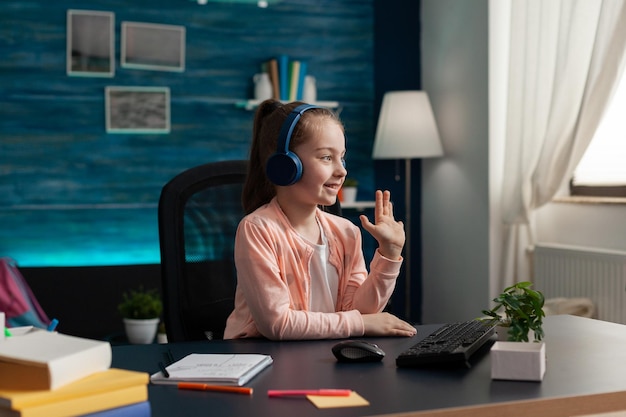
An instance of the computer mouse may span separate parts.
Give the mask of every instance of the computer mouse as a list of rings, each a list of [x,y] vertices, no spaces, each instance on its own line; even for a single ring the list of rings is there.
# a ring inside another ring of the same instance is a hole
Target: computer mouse
[[[362,340],[346,340],[335,344],[332,348],[332,352],[339,362],[373,362],[380,361],[385,357],[385,352],[379,347],[376,344]]]

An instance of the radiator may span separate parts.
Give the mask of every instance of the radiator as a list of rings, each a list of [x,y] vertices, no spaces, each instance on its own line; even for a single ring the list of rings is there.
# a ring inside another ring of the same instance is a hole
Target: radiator
[[[595,305],[596,312],[595,317],[601,320],[626,324],[626,252],[603,250],[589,248],[543,244],[535,245],[533,256],[533,274],[534,288],[541,291],[546,298],[567,297],[585,297],[591,299]]]

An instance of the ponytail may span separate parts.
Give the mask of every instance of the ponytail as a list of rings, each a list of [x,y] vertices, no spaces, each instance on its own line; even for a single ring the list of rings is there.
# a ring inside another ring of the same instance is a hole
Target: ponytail
[[[269,150],[276,150],[278,131],[277,129],[275,135],[270,135],[269,131],[273,131],[273,125],[278,124],[278,129],[280,128],[280,124],[272,121],[277,118],[272,114],[282,107],[281,102],[271,99],[261,102],[254,117],[253,136],[250,151],[247,176],[244,184],[242,196],[242,202],[245,213],[249,214],[261,206],[268,203],[276,194],[274,186],[269,180],[265,173],[265,162],[269,155]]]

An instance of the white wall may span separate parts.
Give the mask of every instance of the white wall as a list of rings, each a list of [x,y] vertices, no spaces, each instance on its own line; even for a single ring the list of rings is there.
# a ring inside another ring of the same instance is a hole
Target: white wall
[[[620,204],[597,204],[563,203],[552,202],[537,210],[535,220],[536,241],[546,243],[558,243],[570,245],[615,250],[626,251],[626,203]]]
[[[427,159],[422,162],[423,202],[422,224],[423,234],[423,323],[438,323],[469,319],[479,315],[482,308],[489,305],[493,294],[502,289],[490,288],[490,275],[496,277],[500,238],[499,215],[500,178],[502,174],[503,128],[489,120],[489,110],[504,113],[505,101],[489,89],[489,77],[496,81],[502,74],[489,67],[489,30],[497,31],[504,23],[489,19],[489,7],[506,7],[497,0],[422,0],[422,72],[423,88],[429,93],[442,138],[445,156],[439,159]],[[626,204],[589,204],[553,202],[536,211],[533,225],[537,242],[554,243],[626,251]]]
[[[489,185],[488,54],[488,0],[422,0],[422,88],[429,93],[442,139],[445,154],[443,158],[422,160],[422,205],[423,252],[423,323],[437,323],[465,320],[479,316],[481,309],[489,306]]]

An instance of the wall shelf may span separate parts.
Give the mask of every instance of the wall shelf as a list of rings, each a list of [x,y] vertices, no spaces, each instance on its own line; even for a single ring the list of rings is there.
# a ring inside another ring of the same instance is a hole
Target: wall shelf
[[[237,101],[235,104],[236,107],[245,109],[246,110],[252,110],[259,106],[259,104],[264,100],[250,99],[249,100]],[[324,107],[335,109],[339,107],[339,103],[336,101],[316,101],[309,104],[312,104]],[[283,101],[283,103],[287,103],[289,101]]]
[[[355,209],[359,211],[362,211],[367,208],[374,208],[375,206],[375,201],[357,201],[353,202],[342,202],[340,203],[342,211],[344,209]]]

